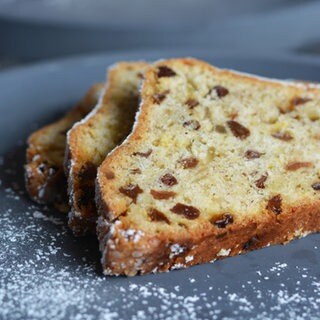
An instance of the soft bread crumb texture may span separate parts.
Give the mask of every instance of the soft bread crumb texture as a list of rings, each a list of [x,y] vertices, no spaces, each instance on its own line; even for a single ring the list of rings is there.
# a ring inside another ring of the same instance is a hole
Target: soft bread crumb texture
[[[175,59],[157,63],[146,72],[142,93],[141,112],[135,129],[127,142],[106,158],[98,173],[98,204],[102,217],[107,223],[120,222],[114,229],[129,228],[143,231],[148,239],[152,236],[160,241],[172,241],[201,239],[209,234],[251,221],[267,221],[271,217],[275,220],[300,207],[319,203],[320,193],[320,155],[318,151],[320,146],[320,90],[307,86],[269,81],[214,68],[202,62],[190,59]],[[107,233],[100,231],[101,248],[109,258],[114,256],[108,244],[119,241],[117,231]],[[147,255],[158,246],[145,248],[143,243],[141,251]],[[251,239],[248,248],[256,245],[260,240]],[[193,262],[202,262],[201,257]],[[117,265],[118,270],[125,270]],[[118,262],[112,261],[114,267]]]
[[[98,104],[94,110],[84,119],[76,124],[68,133],[68,140],[66,162],[69,187],[70,202],[72,206],[69,225],[75,233],[79,235],[89,232],[95,233],[95,222],[97,214],[94,202],[94,195],[96,172],[97,168],[109,152],[120,143],[122,142],[131,130],[138,105],[139,96],[138,91],[141,81],[141,75],[146,64],[142,62],[128,63],[123,62],[117,64],[110,69],[108,73],[106,87]]]

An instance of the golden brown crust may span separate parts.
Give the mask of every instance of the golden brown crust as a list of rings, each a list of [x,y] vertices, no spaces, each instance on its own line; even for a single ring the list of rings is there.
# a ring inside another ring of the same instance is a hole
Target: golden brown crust
[[[160,65],[172,66],[176,64],[189,65],[195,65],[206,70],[210,69],[215,73],[217,69],[203,62],[192,59],[180,59],[176,60],[167,60],[159,63],[147,70],[142,90],[142,103],[139,116],[133,131],[127,140],[107,157],[98,170],[98,178],[96,188],[96,201],[99,213],[98,234],[102,256],[103,269],[105,274],[114,275],[124,274],[129,276],[154,272],[159,272],[186,267],[206,262],[229,255],[233,256],[242,252],[260,248],[270,245],[284,243],[312,232],[320,231],[320,215],[319,202],[309,201],[289,206],[283,205],[281,214],[277,215],[266,210],[254,217],[236,220],[225,228],[218,228],[209,222],[204,222],[193,229],[188,229],[188,232],[173,232],[168,227],[166,232],[153,233],[144,231],[137,225],[132,225],[124,214],[127,208],[127,203],[114,200],[115,187],[112,181],[107,178],[105,174],[108,170],[116,172],[117,165],[126,166],[126,157],[133,153],[146,132],[153,103],[152,99],[156,80],[156,67]],[[219,73],[226,74],[233,78],[238,78],[242,81],[247,81],[255,85],[260,79],[244,75],[238,75],[226,70],[218,70]],[[298,96],[301,90],[311,92],[319,90],[309,85],[292,85]],[[291,84],[285,83],[268,81],[268,85],[278,87]]]
[[[75,235],[80,236],[88,233],[95,234],[97,213],[94,199],[95,197],[95,181],[97,168],[108,152],[124,139],[131,130],[134,117],[138,104],[138,88],[133,84],[141,81],[140,73],[146,68],[147,64],[143,62],[121,62],[109,70],[107,86],[100,102],[92,113],[82,121],[78,123],[68,132],[65,156],[65,171],[68,178],[68,187],[69,201],[71,204],[71,210],[69,214],[69,226]],[[113,116],[119,124],[119,128],[115,126],[108,132],[103,134],[101,126],[107,126],[106,119],[107,114]],[[100,145],[93,151],[91,146],[98,141]],[[123,88],[133,75],[137,80],[131,80],[128,86]]]
[[[29,194],[32,199],[40,203],[54,204],[60,211],[67,212],[69,208],[66,188],[67,184],[63,168],[63,163],[65,144],[65,136],[67,131],[71,128],[74,123],[78,121],[91,111],[97,101],[99,94],[103,88],[103,84],[96,84],[91,87],[82,101],[62,118],[57,121],[42,128],[32,133],[28,139],[27,158],[27,163],[25,167],[25,173],[26,187]]]
[[[318,203],[308,204],[285,208],[280,215],[271,214],[266,211],[262,213],[259,221],[250,219],[238,221],[222,230],[210,224],[203,225],[201,229],[184,237],[178,237],[173,234],[163,234],[159,236],[139,232],[122,223],[120,218],[116,224],[107,225],[106,219],[100,218],[98,230],[100,246],[103,256],[103,269],[105,274],[114,275],[124,274],[128,276],[153,272],[162,272],[174,269],[179,269],[223,258],[227,256],[232,256],[276,244],[284,244],[296,238],[306,236],[307,234],[320,231],[320,200]]]

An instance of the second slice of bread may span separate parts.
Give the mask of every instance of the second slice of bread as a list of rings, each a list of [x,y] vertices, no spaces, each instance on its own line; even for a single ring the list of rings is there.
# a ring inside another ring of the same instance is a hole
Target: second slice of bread
[[[109,70],[107,78],[107,85],[96,108],[84,119],[76,124],[67,134],[66,161],[65,166],[68,179],[68,189],[71,208],[69,215],[69,225],[75,235],[83,235],[87,233],[95,234],[97,213],[94,200],[95,194],[95,183],[97,168],[101,163],[107,154],[123,140],[128,134],[131,131],[138,105],[140,84],[142,80],[142,75],[147,64],[143,62],[123,62],[115,65]]]
[[[131,275],[182,268],[274,244],[284,243],[320,229],[320,89],[312,86],[273,81],[215,68],[203,62],[191,59],[174,59],[159,62],[146,71],[142,92],[141,110],[133,132],[125,142],[105,159],[98,172],[97,193],[97,204],[100,214],[98,232],[104,273],[112,275],[126,274]]]

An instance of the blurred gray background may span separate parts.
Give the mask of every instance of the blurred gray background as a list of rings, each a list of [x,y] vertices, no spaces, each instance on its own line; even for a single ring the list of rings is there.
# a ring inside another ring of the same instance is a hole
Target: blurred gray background
[[[103,52],[126,51],[141,49],[192,48],[198,48],[214,51],[247,53],[258,55],[274,55],[287,52],[303,55],[313,55],[320,54],[320,0],[112,0],[0,0],[0,66],[5,67],[74,55]]]

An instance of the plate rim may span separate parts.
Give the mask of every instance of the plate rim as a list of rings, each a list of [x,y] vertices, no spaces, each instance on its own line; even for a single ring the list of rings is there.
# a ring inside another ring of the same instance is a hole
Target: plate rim
[[[197,58],[197,55],[209,55],[213,57],[221,58],[245,60],[262,60],[266,62],[283,62],[296,63],[302,65],[316,66],[320,68],[320,56],[283,52],[279,52],[274,54],[266,53],[248,53],[244,51],[240,51],[236,53],[229,50],[210,50],[209,48],[210,53],[203,49],[199,48],[188,47],[181,47],[178,49],[167,49],[165,48],[160,50],[156,49],[151,50],[147,49],[131,50],[119,50],[110,52],[88,53],[65,56],[51,59],[47,59],[31,63],[9,67],[0,71],[0,80],[7,75],[13,75],[22,72],[35,71],[39,69],[54,69],[57,67],[69,66],[70,67],[85,63],[86,65],[93,64],[99,60],[107,59],[108,60],[144,60],[140,58],[155,56],[172,56],[172,58],[191,57]],[[162,59],[153,60],[153,61],[162,60]]]

